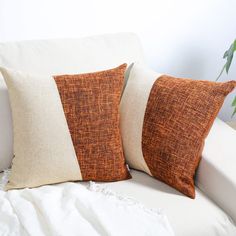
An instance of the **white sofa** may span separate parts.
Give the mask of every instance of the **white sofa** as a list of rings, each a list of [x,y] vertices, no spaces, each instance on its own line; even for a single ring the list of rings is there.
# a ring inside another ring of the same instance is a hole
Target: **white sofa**
[[[157,208],[162,208],[167,215],[176,235],[181,236],[213,236],[236,235],[236,132],[217,118],[207,138],[201,162],[196,177],[196,199],[193,200],[181,194],[165,184],[158,181],[142,172],[131,170],[132,176],[130,180],[112,183],[103,183],[115,191],[138,200],[148,207]],[[76,73],[88,72],[111,68],[123,63],[144,62],[143,52],[138,37],[131,33],[122,33],[118,34],[106,35],[79,39],[46,40],[2,43],[0,45],[0,66],[3,66],[37,74],[47,74],[51,75],[55,74]],[[7,90],[2,78],[0,77],[0,171],[9,167],[13,153],[12,123]]]

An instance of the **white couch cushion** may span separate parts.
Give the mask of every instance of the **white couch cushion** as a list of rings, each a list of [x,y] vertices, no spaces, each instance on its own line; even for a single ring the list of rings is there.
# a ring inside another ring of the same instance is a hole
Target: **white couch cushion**
[[[236,131],[217,118],[206,140],[204,149],[202,155],[202,159],[199,166],[196,178],[196,185],[207,195],[230,215],[235,223],[236,221],[236,156]]]
[[[76,39],[38,40],[18,42],[0,43],[0,66],[9,68],[34,74],[45,75],[74,74],[96,71],[108,69],[115,67],[125,62],[129,64],[135,61],[143,62],[144,61],[140,43],[136,35],[131,33],[118,33],[120,34],[115,34]],[[1,75],[0,76],[0,128],[1,132],[0,145],[0,171],[9,167],[13,155],[12,138],[12,124],[10,108],[6,86]]]
[[[166,214],[174,231],[177,236],[236,236],[236,227],[229,217],[203,193],[196,187],[196,197],[194,200],[187,197],[165,184],[151,177],[144,173],[137,171],[131,170],[132,179],[113,183],[104,183],[104,185],[117,192],[129,197],[135,198],[146,206],[153,208],[162,208]]]

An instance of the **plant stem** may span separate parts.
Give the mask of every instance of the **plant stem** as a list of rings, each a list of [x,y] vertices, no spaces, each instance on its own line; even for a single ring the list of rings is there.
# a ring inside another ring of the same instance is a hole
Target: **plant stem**
[[[222,69],[220,73],[216,79],[217,82],[219,78],[220,78],[226,67],[226,64],[225,64]]]

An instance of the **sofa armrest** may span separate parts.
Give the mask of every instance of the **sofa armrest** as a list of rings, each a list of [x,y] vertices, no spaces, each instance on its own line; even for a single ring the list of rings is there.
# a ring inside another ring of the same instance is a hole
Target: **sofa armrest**
[[[222,121],[218,119],[216,119],[210,132],[205,142],[205,145],[202,156],[202,159],[199,166],[196,177],[196,185],[207,195],[216,203],[236,222],[236,131]]]

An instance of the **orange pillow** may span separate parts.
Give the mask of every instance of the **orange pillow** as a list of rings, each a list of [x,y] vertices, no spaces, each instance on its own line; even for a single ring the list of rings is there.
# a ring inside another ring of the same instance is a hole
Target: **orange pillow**
[[[131,177],[127,169],[124,158],[120,131],[119,126],[120,121],[119,112],[119,104],[123,87],[125,70],[127,65],[124,64],[114,69],[91,73],[72,75],[64,75],[54,76],[60,96],[66,118],[78,161],[83,180],[106,181],[115,181],[127,179]]]
[[[125,155],[128,163],[130,167],[141,170],[173,187],[191,198],[195,198],[194,180],[194,176],[201,157],[204,141],[223,103],[225,98],[236,86],[236,81],[232,81],[223,83],[177,78],[165,75],[161,75],[136,65],[133,68],[121,102],[121,124]]]

